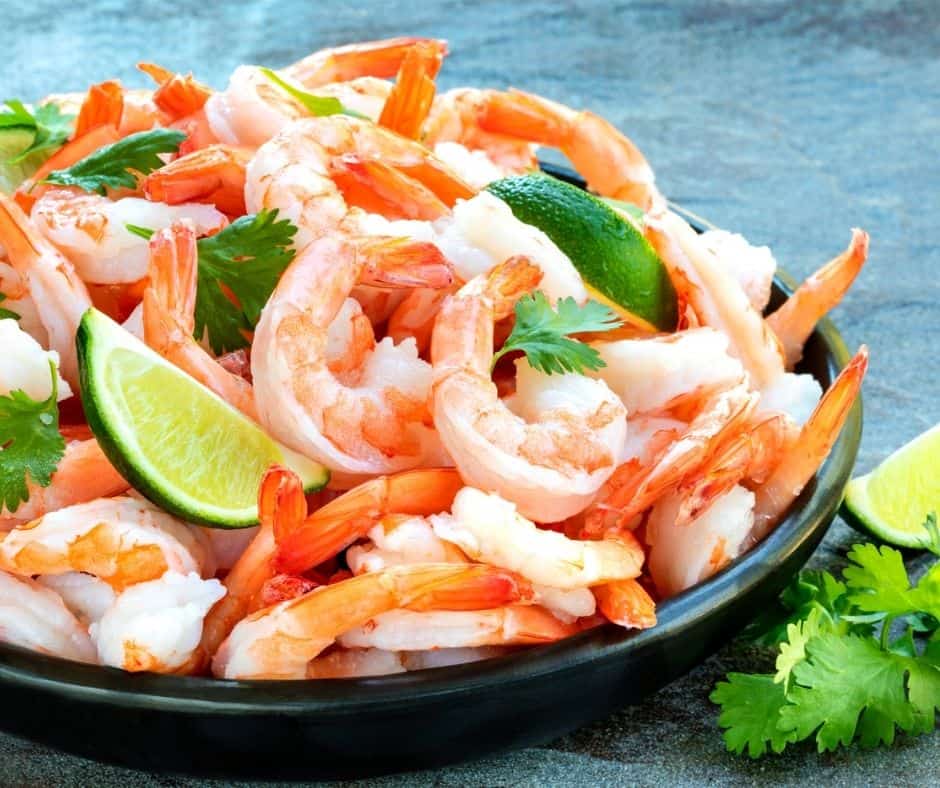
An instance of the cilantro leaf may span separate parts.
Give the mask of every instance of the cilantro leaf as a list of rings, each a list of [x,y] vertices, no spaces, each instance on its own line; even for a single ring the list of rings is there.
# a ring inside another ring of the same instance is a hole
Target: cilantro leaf
[[[751,758],[757,758],[765,754],[769,749],[776,753],[782,752],[787,744],[796,740],[796,733],[780,730],[777,725],[781,710],[787,702],[785,686],[775,681],[773,676],[736,673],[728,673],[728,681],[718,683],[709,700],[723,707],[718,722],[724,730],[723,736],[728,750],[740,755],[747,750]]]
[[[19,319],[20,315],[13,311],[0,307],[0,319]],[[6,300],[7,297],[6,294],[0,293],[0,303]]]
[[[548,374],[600,369],[606,365],[598,352],[591,346],[565,335],[573,333],[610,331],[620,326],[621,322],[610,309],[591,299],[581,307],[572,297],[560,298],[555,311],[542,291],[536,291],[519,299],[515,305],[515,326],[502,347],[493,357],[493,367],[504,354],[513,351],[523,351],[532,367]]]
[[[155,232],[153,229],[129,223],[125,223],[126,230],[132,234],[145,239],[148,240],[152,237]]]
[[[334,97],[323,97],[312,94],[298,88],[286,81],[270,68],[261,67],[258,71],[300,103],[312,116],[319,117],[341,114],[368,120],[366,116],[347,107],[338,99]]]
[[[200,338],[207,331],[210,346],[216,354],[248,346],[245,334],[255,326],[262,310],[282,274],[293,258],[292,239],[298,229],[288,220],[277,220],[277,209],[239,218],[217,234],[198,241],[199,260],[195,314],[195,335]],[[228,295],[226,289],[238,300],[237,306]]]
[[[181,131],[160,128],[133,134],[112,144],[103,147],[66,169],[53,171],[46,177],[45,182],[61,185],[78,187],[86,191],[106,195],[108,188],[135,188],[139,176],[148,174],[164,164],[159,154],[177,152],[186,135]]]
[[[850,564],[844,571],[850,601],[863,612],[880,613],[887,617],[904,616],[917,613],[925,613],[936,619],[940,617],[940,563],[928,571],[916,586],[912,587],[900,552],[887,546],[879,548],[871,544],[854,545],[848,556]]]
[[[34,400],[21,390],[12,391],[9,395],[0,396],[0,507],[12,512],[29,498],[27,479],[42,486],[48,486],[59,461],[64,454],[65,444],[58,428],[58,380],[55,366],[51,361],[52,388],[49,398],[43,401]]]
[[[793,669],[806,658],[806,647],[811,639],[827,631],[831,631],[835,624],[830,618],[824,618],[819,607],[811,609],[805,620],[789,624],[787,628],[787,640],[780,643],[778,656],[775,665],[777,672],[774,677],[774,681],[787,687]]]
[[[51,103],[41,105],[32,113],[19,100],[7,100],[3,102],[7,109],[0,112],[0,128],[23,128],[34,132],[33,141],[25,148],[6,162],[10,164],[17,164],[33,153],[60,148],[65,143],[72,132],[75,116],[63,113],[57,104]]]

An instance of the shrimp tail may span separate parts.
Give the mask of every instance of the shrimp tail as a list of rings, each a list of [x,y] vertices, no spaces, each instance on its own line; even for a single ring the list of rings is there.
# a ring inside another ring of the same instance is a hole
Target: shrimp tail
[[[435,78],[440,69],[444,54],[436,44],[431,42],[419,42],[407,52],[398,71],[396,82],[389,95],[378,120],[379,124],[410,139],[419,139],[423,125],[430,111],[436,91]]]
[[[381,287],[405,288],[423,287],[442,289],[452,286],[455,278],[453,267],[434,243],[416,241],[406,238],[370,237],[360,239],[356,242],[357,250],[363,261],[363,267],[360,282]]]
[[[525,578],[507,571],[493,572],[490,566],[480,564],[468,566],[459,585],[449,581],[441,583],[439,587],[430,589],[411,601],[407,606],[412,611],[447,610],[476,610],[521,602],[531,602],[535,596],[532,586]]]
[[[222,145],[212,145],[192,152],[173,161],[148,175],[141,186],[148,199],[173,205],[192,201],[213,203],[222,211],[232,216],[242,215],[246,212],[245,196],[246,169],[251,155],[245,150]]]
[[[602,614],[613,623],[629,629],[645,629],[656,625],[655,601],[635,578],[609,582],[593,588],[592,591]]]
[[[400,218],[427,221],[433,221],[447,214],[448,207],[429,186],[424,185],[421,181],[404,173],[397,167],[379,160],[363,158],[350,153],[340,157],[333,163],[331,175],[348,202],[365,210],[391,218]]]
[[[212,89],[195,80],[192,74],[183,75],[172,72],[154,63],[139,62],[137,68],[151,77],[158,86],[153,95],[154,104],[173,121],[179,120],[200,110],[212,94]]]
[[[106,126],[119,127],[124,110],[124,91],[119,81],[109,80],[91,86],[81,106],[74,128],[73,139],[76,139],[99,127]]]
[[[869,355],[868,348],[863,345],[830,386],[803,427],[798,439],[780,460],[776,468],[766,481],[756,489],[753,537],[759,541],[776,525],[799,494],[814,475],[833,447],[858,396],[867,369]]]
[[[869,244],[869,235],[864,231],[854,227],[851,240],[846,250],[827,263],[805,280],[787,301],[766,320],[779,339],[784,349],[787,367],[792,369],[802,356],[803,347],[818,321],[839,303],[858,275],[867,259]]]

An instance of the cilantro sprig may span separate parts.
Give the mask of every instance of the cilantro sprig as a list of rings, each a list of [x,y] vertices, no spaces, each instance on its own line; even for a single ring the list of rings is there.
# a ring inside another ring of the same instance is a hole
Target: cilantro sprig
[[[7,160],[7,164],[18,164],[30,155],[38,152],[54,150],[62,146],[67,140],[72,131],[75,119],[74,115],[63,113],[57,104],[51,103],[43,104],[31,112],[20,100],[10,99],[3,102],[5,109],[0,110],[0,129],[17,128],[33,132],[34,136],[32,142],[16,155]]]
[[[178,130],[168,129],[155,129],[130,135],[112,144],[103,147],[66,169],[53,171],[46,177],[45,182],[61,185],[78,187],[86,191],[106,195],[108,188],[135,188],[139,178],[163,166],[162,154],[177,152],[186,135]]]
[[[368,118],[364,115],[343,105],[341,101],[334,97],[318,96],[297,88],[279,76],[276,72],[269,68],[262,67],[258,70],[268,79],[301,104],[312,116],[320,117],[338,114],[342,114],[363,119]]]
[[[0,319],[19,319],[20,315],[13,311],[0,307]],[[7,297],[6,294],[0,293],[0,303],[6,300]]]
[[[197,241],[198,258],[197,291],[195,309],[195,337],[200,338],[206,333],[214,353],[219,354],[248,346],[247,334],[257,324],[261,312],[283,272],[293,259],[292,240],[298,229],[289,219],[277,220],[277,209],[241,217],[215,235]],[[126,223],[127,230],[141,237],[150,238],[154,230]]]
[[[58,380],[55,365],[50,361],[52,384],[50,396],[46,400],[38,401],[33,399],[22,390],[16,390],[0,397],[0,507],[12,512],[29,498],[28,481],[47,487],[65,450],[65,443],[59,431],[58,394]]]
[[[606,365],[594,347],[566,336],[574,333],[611,331],[622,323],[610,309],[591,299],[581,306],[572,297],[560,298],[554,311],[546,297],[540,290],[519,299],[515,305],[515,326],[501,349],[493,356],[493,367],[502,356],[512,351],[523,351],[532,367],[550,375],[600,369]]]
[[[940,710],[940,559],[916,583],[912,583],[899,552],[889,547],[858,543],[848,554],[849,563],[841,582],[826,572],[802,572],[782,595],[776,608],[765,613],[748,631],[758,642],[777,645],[776,675],[732,673],[715,687],[710,699],[721,707],[720,722],[728,750],[758,758],[769,751],[778,753],[794,742],[814,738],[820,753],[858,741],[864,748],[893,742],[897,733],[918,734],[934,730],[936,710]],[[925,525],[932,537],[930,549],[940,556],[940,537],[933,514]]]

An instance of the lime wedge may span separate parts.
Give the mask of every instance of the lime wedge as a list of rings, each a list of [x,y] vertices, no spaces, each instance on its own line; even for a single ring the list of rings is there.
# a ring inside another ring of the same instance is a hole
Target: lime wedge
[[[933,512],[940,516],[940,423],[896,451],[872,472],[851,481],[847,487],[842,509],[843,516],[855,528],[896,546],[915,548],[924,547],[930,540],[924,525],[927,515]]]
[[[532,173],[498,180],[488,185],[487,189],[508,204],[517,218],[542,230],[569,258],[582,276],[593,298],[615,308],[626,321],[648,328],[671,331],[675,329],[677,321],[677,303],[676,294],[663,262],[635,224],[633,218],[639,210],[622,202],[615,208],[583,190],[543,173]]]
[[[21,160],[14,163],[14,159],[33,143],[35,132],[30,129],[16,127],[0,128],[0,191],[10,194],[27,178],[33,175],[36,171],[54,151],[50,150],[40,151],[33,153]]]
[[[222,528],[247,527],[258,523],[257,498],[259,483],[266,469],[274,463],[289,466],[300,476],[307,492],[322,488],[330,477],[327,468],[303,457],[272,440],[257,425],[185,373],[176,368],[98,310],[90,309],[84,315],[76,336],[83,402],[88,422],[109,460],[136,489],[162,508],[189,521]]]

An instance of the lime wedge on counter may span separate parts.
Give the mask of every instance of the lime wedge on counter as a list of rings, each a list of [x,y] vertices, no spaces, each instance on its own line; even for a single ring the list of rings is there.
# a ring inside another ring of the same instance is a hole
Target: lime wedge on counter
[[[35,132],[30,129],[17,127],[0,128],[0,191],[10,194],[27,178],[33,175],[36,171],[54,151],[50,150],[38,151],[15,163],[10,161],[15,158],[33,143]]]
[[[508,204],[517,218],[542,230],[569,258],[582,276],[592,297],[612,307],[628,322],[665,331],[675,330],[677,320],[676,294],[663,262],[635,224],[625,214],[583,190],[541,172],[502,179],[492,183],[486,188]]]
[[[270,438],[256,424],[185,373],[175,367],[98,310],[90,309],[84,314],[76,338],[80,369],[82,397],[87,419],[107,458],[136,489],[162,508],[191,522],[222,528],[247,527],[258,523],[257,498],[259,483],[266,469],[275,462],[291,468],[299,475],[307,492],[322,488],[330,478],[328,469],[291,451]]]
[[[870,473],[852,480],[847,487],[842,509],[843,516],[855,528],[897,547],[922,548],[931,541],[924,525],[927,515],[934,512],[940,517],[940,423],[896,451]]]

